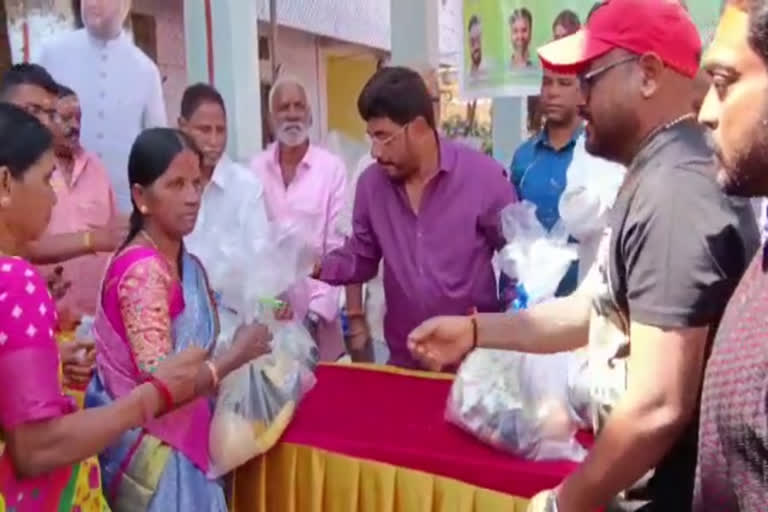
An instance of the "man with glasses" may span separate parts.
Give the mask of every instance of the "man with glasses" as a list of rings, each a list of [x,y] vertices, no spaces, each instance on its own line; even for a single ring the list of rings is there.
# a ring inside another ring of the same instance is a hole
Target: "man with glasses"
[[[456,362],[476,346],[547,354],[587,346],[593,423],[598,438],[582,465],[556,489],[535,497],[531,509],[587,512],[607,506],[607,510],[687,511],[691,509],[696,452],[697,407],[706,356],[727,301],[758,245],[757,227],[748,201],[727,198],[717,185],[715,159],[692,110],[693,80],[698,71],[701,43],[697,28],[678,2],[638,0],[606,0],[594,13],[584,30],[539,49],[543,65],[555,71],[581,74],[585,94],[586,148],[590,153],[626,165],[628,172],[614,205],[596,262],[583,285],[572,295],[515,315],[483,315],[432,319],[413,331],[408,342],[414,355],[435,369]]]
[[[353,217],[353,233],[344,247],[325,256],[315,274],[318,279],[336,285],[367,282],[376,275],[383,259],[386,306],[384,332],[390,351],[390,364],[408,368],[421,367],[406,349],[406,338],[409,331],[425,319],[438,314],[468,314],[475,309],[484,312],[501,311],[501,305],[496,290],[496,281],[491,261],[494,254],[504,243],[500,228],[500,211],[515,200],[515,195],[505,178],[503,168],[492,159],[470,148],[438,137],[431,95],[418,72],[402,67],[380,69],[367,83],[358,100],[358,107],[372,141],[371,153],[377,162],[365,170],[357,184]]]
[[[346,326],[345,339],[348,352],[353,362],[385,362],[388,356],[383,328],[383,322],[386,311],[383,281],[383,272],[381,264],[378,274],[365,285],[359,284],[347,285],[345,289],[345,308]],[[376,162],[369,152],[365,154],[358,163],[350,182],[347,201],[347,208],[344,215],[345,225],[345,234],[353,231],[352,213],[357,182],[367,168]],[[440,134],[441,112],[439,78],[436,69],[424,67],[418,70],[424,82],[431,99],[436,126]]]
[[[0,84],[0,101],[18,106],[36,117],[59,139],[61,127],[57,106],[59,86],[44,68],[35,64],[17,64],[7,71]],[[54,264],[85,255],[114,251],[124,239],[127,231],[125,223],[120,222],[108,225],[102,225],[109,219],[101,218],[93,220],[97,223],[77,232],[45,236],[38,241],[29,245],[27,249],[27,257],[36,264]],[[48,277],[59,281],[61,276],[58,272]]]
[[[132,8],[132,0],[80,0],[79,4],[84,28],[65,32],[50,38],[41,46],[36,61],[46,68],[58,82],[66,84],[78,93],[83,109],[82,139],[85,146],[103,160],[110,175],[120,211],[127,215],[131,210],[131,192],[126,171],[131,145],[143,129],[167,125],[166,109],[160,72],[156,63],[134,44],[133,37],[123,28]]]
[[[50,181],[57,198],[46,234],[52,236],[85,230],[104,224],[122,224],[127,231],[127,220],[118,213],[114,192],[105,166],[97,156],[83,148],[80,141],[81,113],[78,96],[66,86],[59,86],[57,108],[59,124],[54,141],[54,150],[56,157],[57,167]],[[49,267],[43,270],[43,275],[60,274],[64,281],[72,284],[66,295],[57,303],[60,313],[67,311],[72,319],[80,319],[82,315],[95,316],[101,279],[108,260],[108,254],[103,252],[96,254],[87,254],[63,263],[60,271]]]

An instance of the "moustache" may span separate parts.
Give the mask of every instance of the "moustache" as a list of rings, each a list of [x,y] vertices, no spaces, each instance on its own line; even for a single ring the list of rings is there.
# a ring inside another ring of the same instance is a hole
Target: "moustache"
[[[282,125],[281,124],[280,130],[283,131],[300,131],[305,129],[305,124],[300,122],[287,122]]]

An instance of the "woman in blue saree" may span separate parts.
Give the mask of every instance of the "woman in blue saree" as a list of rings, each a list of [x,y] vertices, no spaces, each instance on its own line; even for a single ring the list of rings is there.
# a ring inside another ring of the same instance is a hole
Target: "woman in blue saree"
[[[212,354],[218,331],[217,315],[203,267],[197,259],[184,250],[182,240],[194,227],[200,204],[202,188],[199,156],[181,132],[168,129],[151,129],[141,134],[133,146],[129,161],[129,175],[134,209],[131,219],[131,232],[125,247],[118,251],[107,269],[101,291],[100,307],[94,325],[94,336],[97,346],[97,373],[88,389],[85,404],[90,407],[108,404],[140,384],[168,356],[192,347],[201,348]],[[208,479],[208,439],[213,405],[207,396],[200,398],[137,429],[129,431],[100,455],[105,495],[113,511],[175,511],[198,510],[226,512],[227,506],[221,481]],[[256,325],[240,328],[228,357],[226,353],[207,365],[215,382],[245,362],[268,351],[270,336],[265,327]],[[234,349],[245,339],[255,340],[245,357]]]

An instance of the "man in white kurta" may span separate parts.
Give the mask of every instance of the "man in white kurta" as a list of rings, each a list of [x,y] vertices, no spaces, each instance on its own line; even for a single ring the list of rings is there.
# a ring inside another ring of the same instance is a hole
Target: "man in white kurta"
[[[84,146],[97,155],[105,164],[116,195],[117,207],[123,214],[131,210],[130,193],[127,174],[127,163],[131,146],[142,129],[167,125],[167,120],[160,75],[156,64],[137,47],[122,27],[130,9],[130,0],[82,0],[82,17],[86,28],[62,34],[49,41],[42,49],[37,61],[48,70],[56,80],[74,90],[80,99],[83,114],[81,138]]]

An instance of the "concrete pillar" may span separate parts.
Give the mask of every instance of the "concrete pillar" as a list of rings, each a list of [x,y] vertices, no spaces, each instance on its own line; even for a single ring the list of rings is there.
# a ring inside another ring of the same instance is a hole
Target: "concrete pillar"
[[[492,122],[493,156],[507,168],[511,162],[515,151],[524,139],[524,127],[527,116],[527,104],[525,98],[513,98],[507,97],[494,99],[492,105]]]
[[[390,0],[391,36],[391,60],[393,65],[399,65],[411,67],[420,70],[424,68],[433,69],[439,65],[439,34],[440,26],[439,19],[440,9],[439,0]]]
[[[258,52],[258,38],[257,1],[184,0],[185,43],[189,83],[212,81],[224,98],[227,106],[229,137],[228,152],[234,160],[245,162],[262,149],[260,79]]]

